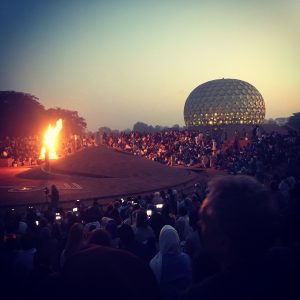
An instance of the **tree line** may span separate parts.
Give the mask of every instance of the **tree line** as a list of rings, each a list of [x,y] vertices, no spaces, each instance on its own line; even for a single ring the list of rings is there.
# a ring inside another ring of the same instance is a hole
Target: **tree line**
[[[57,107],[47,109],[40,103],[38,98],[28,93],[12,91],[0,91],[0,137],[5,138],[6,136],[15,137],[30,136],[43,134],[49,123],[55,125],[55,123],[59,118],[63,119],[63,134],[67,136],[72,134],[76,134],[80,135],[84,133],[87,125],[85,119],[79,116],[78,112]]]
[[[54,124],[59,118],[63,118],[63,135],[68,136],[73,134],[82,135],[86,130],[87,124],[84,118],[80,116],[77,111],[69,110],[57,107],[47,109],[40,103],[38,98],[28,93],[12,91],[0,91],[0,138],[5,138],[6,136],[17,137],[37,135],[43,134],[49,123]],[[154,126],[139,121],[134,124],[132,131],[144,133],[154,133],[166,129],[178,130],[186,128],[176,124],[170,127],[166,127],[158,125]],[[297,112],[288,118],[285,126],[295,130],[300,130],[300,112]],[[119,133],[119,130],[112,130],[107,127],[100,127],[98,132],[103,133]],[[278,123],[276,118],[275,120],[267,120],[267,123]],[[131,129],[127,129],[123,131],[131,132]],[[281,122],[283,118],[277,120]]]

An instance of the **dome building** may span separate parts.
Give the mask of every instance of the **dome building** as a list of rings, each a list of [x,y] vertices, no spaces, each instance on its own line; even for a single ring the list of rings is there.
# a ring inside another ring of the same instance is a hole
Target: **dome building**
[[[265,104],[262,96],[256,88],[247,82],[235,79],[220,79],[218,80],[212,80],[200,85],[193,90],[188,97],[185,103],[184,110],[184,118],[186,126],[220,125],[241,124],[245,125],[262,124],[265,117]]]

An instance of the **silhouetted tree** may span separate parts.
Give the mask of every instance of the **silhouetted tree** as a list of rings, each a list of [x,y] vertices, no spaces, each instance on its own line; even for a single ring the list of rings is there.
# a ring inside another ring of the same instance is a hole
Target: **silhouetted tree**
[[[120,131],[118,129],[114,129],[113,131],[112,129],[112,133],[111,131],[112,135],[116,135],[116,136],[120,134]]]
[[[12,91],[0,91],[0,135],[2,138],[6,136],[25,136],[34,135],[38,133],[42,130],[43,126],[43,120],[45,116],[45,107],[38,102],[38,98],[30,94],[20,92]]]
[[[65,135],[80,134],[84,133],[87,124],[83,118],[79,116],[77,111],[73,111],[56,107],[45,110],[44,106],[39,103],[38,98],[30,94],[12,91],[0,91],[0,138],[4,138],[6,136],[15,136],[13,137],[21,136],[38,135],[43,134],[49,123],[55,124],[55,123],[59,118],[63,118],[63,132]]]
[[[157,125],[154,127],[154,131],[157,132],[161,131],[165,128],[163,126]]]
[[[101,134],[105,133],[106,134],[112,133],[111,132],[112,130],[108,127],[104,126],[103,127],[99,127],[98,132]]]
[[[173,130],[180,130],[180,126],[178,124],[174,124],[172,127]]]
[[[133,131],[144,133],[145,132],[149,132],[149,127],[146,123],[140,122],[136,122],[138,123],[135,123],[133,127]]]
[[[300,130],[300,112],[297,112],[295,113],[290,117],[288,119],[287,125],[292,128],[298,130]]]
[[[73,111],[57,107],[55,108],[51,108],[46,111],[47,115],[49,121],[54,124],[56,120],[58,120],[60,117],[63,121],[63,133],[68,136],[68,135],[79,134],[77,135],[82,135],[85,131],[87,124],[84,118],[83,118],[79,116],[77,111]]]
[[[264,123],[267,124],[271,124],[276,125],[277,124],[275,120],[271,118],[269,119],[265,119]]]
[[[147,125],[146,123],[140,122],[136,122],[133,127],[133,131],[144,133],[149,133],[158,132],[163,130],[167,128],[167,127],[162,126],[158,125],[157,124],[154,128],[152,125]]]

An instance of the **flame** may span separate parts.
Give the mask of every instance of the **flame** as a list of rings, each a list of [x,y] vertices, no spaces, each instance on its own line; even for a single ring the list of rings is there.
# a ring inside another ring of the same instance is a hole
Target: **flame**
[[[46,152],[48,152],[49,159],[57,159],[58,157],[57,152],[56,154],[58,136],[62,128],[62,119],[60,119],[56,121],[56,125],[54,128],[50,123],[47,130],[45,133],[44,137],[43,144],[40,154],[39,159],[45,159],[46,157]]]

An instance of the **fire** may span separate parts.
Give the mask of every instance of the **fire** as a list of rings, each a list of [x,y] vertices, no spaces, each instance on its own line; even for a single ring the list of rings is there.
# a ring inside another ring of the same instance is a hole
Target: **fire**
[[[58,157],[57,152],[56,154],[57,144],[57,140],[60,132],[62,128],[62,119],[60,119],[56,121],[56,125],[54,128],[50,123],[47,130],[45,133],[44,137],[43,144],[40,154],[39,159],[45,159],[46,157],[46,153],[48,153],[49,160],[50,159],[57,159]]]

